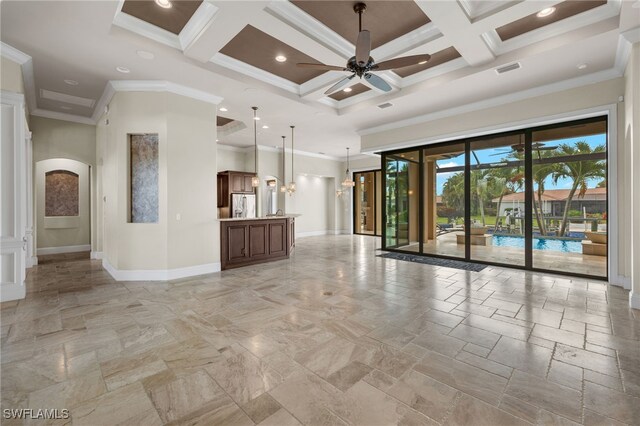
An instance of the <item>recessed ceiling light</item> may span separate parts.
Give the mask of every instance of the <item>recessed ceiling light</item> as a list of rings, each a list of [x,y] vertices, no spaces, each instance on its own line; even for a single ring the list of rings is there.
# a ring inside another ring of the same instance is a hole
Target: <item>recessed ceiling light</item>
[[[219,139],[216,139],[216,142],[219,142]]]
[[[225,107],[221,107],[220,106],[219,111],[226,112],[229,110]]]
[[[267,129],[270,127],[268,125],[264,125],[263,124],[262,129]]]
[[[350,87],[348,87],[342,90],[347,93],[348,93],[352,91],[352,88]]]
[[[64,82],[69,85],[75,86],[79,84],[79,82],[75,80],[67,79],[65,79]]]
[[[154,59],[155,55],[151,52],[143,50],[137,50],[137,55],[142,58],[147,60],[151,60]]]
[[[118,72],[127,74],[130,73],[130,69],[129,69],[125,67],[119,66],[115,68]]]
[[[168,9],[172,7],[172,5],[170,1],[168,0],[155,0],[155,3],[159,6],[163,8]]]
[[[426,61],[422,61],[418,62],[419,65],[423,65],[427,63],[429,61],[424,60]]]
[[[279,55],[275,57],[275,60],[278,62],[285,62],[287,60],[286,56],[282,55]]]
[[[540,12],[537,13],[537,17],[541,18],[549,16],[555,12],[557,8],[553,7],[543,8]]]
[[[583,70],[587,68],[588,66],[588,64],[587,63],[583,63],[576,66],[579,70]]]

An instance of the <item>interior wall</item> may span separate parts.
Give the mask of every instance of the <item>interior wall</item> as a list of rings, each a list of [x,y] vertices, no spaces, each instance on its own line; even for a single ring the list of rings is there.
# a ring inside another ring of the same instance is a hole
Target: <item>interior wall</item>
[[[104,200],[104,257],[110,266],[119,271],[164,271],[195,267],[203,273],[209,272],[219,264],[219,225],[216,219],[216,175],[217,171],[216,146],[215,105],[164,92],[117,92],[109,105],[109,112],[101,120],[109,120],[109,124],[99,124],[98,129],[106,134],[102,158],[102,189]],[[128,134],[157,133],[159,138],[159,214],[157,223],[127,223]]]
[[[335,208],[335,194],[333,179],[324,177],[298,174],[296,177],[296,193],[289,199],[289,204],[293,212],[302,215],[296,218],[296,234],[304,235],[313,233],[322,234],[335,229],[335,216],[332,214]]]
[[[168,104],[167,130],[168,144],[168,269],[192,266],[212,264],[220,261],[220,228],[217,219],[217,175],[216,136],[217,128],[215,122],[216,109],[215,105],[172,94],[167,94]]]
[[[90,173],[88,177],[89,185],[89,203],[90,209],[89,224],[95,224],[97,217],[96,205],[98,199],[96,195],[97,166],[96,147],[96,126],[76,123],[40,117],[32,116],[30,120],[30,127],[32,134],[34,173],[38,163],[44,160],[59,159],[66,159],[75,161],[89,166]],[[66,237],[54,238],[50,235],[41,239],[38,230],[44,229],[38,224],[35,230],[36,248],[58,247],[66,245],[92,244],[91,251],[99,251],[97,238],[98,226],[90,226],[90,235],[89,242],[79,236],[75,238]],[[36,190],[34,193],[34,213],[38,222],[41,218],[39,213],[40,207]],[[37,173],[33,182],[37,189],[38,175]],[[75,244],[70,242],[81,240],[86,242]]]
[[[19,93],[24,93],[24,86],[21,68],[21,65],[5,57],[1,57],[0,68],[0,89],[3,90]]]
[[[46,254],[46,249],[66,247],[76,247],[77,251],[83,251],[88,250],[91,240],[90,195],[89,166],[78,161],[66,159],[49,159],[37,162],[35,166],[36,224],[37,246],[40,254]],[[78,175],[78,190],[79,194],[78,207],[78,216],[46,217],[45,208],[45,177],[47,172],[61,170],[70,171]],[[87,246],[87,248],[81,248],[77,246]]]
[[[625,176],[627,180],[619,197],[629,200],[630,210],[625,211],[633,220],[629,224],[630,228],[619,228],[623,230],[631,229],[631,232],[624,232],[630,238],[628,250],[629,256],[625,267],[631,271],[630,278],[631,289],[630,300],[630,306],[640,310],[640,225],[638,221],[640,214],[640,173],[637,168],[640,161],[640,43],[635,43],[632,47],[631,55],[625,73],[625,87],[624,130],[620,137],[624,139],[622,153],[625,164],[630,173]]]
[[[218,172],[230,170],[235,171],[245,171],[245,154],[244,150],[234,147],[226,146],[218,144],[217,147],[217,170]]]

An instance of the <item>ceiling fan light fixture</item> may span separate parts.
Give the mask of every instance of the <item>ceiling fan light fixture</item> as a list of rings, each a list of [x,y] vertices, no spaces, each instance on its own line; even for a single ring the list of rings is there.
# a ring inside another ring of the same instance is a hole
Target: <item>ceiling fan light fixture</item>
[[[543,18],[552,15],[556,10],[556,8],[554,7],[547,7],[549,8],[545,8],[538,12],[536,16],[540,18]]]
[[[172,6],[171,2],[168,0],[155,0],[155,3],[159,6],[166,9],[170,9]]]

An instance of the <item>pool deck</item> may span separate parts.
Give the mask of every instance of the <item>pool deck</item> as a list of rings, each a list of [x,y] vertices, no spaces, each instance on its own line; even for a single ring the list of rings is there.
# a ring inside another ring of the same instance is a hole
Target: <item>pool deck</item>
[[[537,268],[565,272],[606,277],[607,269],[607,257],[601,256],[585,255],[581,253],[575,253],[550,250],[533,250],[533,266]],[[510,265],[524,266],[524,249],[506,246],[479,246],[471,245],[471,259],[475,260],[500,263]],[[436,254],[464,258],[465,253],[464,244],[457,244],[455,233],[441,235],[436,241],[432,240],[424,244],[424,254]],[[419,252],[419,247],[416,242],[398,249]]]

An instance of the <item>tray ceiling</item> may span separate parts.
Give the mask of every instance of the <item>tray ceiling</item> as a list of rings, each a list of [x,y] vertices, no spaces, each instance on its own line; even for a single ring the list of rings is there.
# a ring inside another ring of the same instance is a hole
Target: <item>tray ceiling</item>
[[[193,1],[187,0],[173,1],[170,8],[166,9],[158,6],[154,1],[129,0],[125,0],[121,11],[130,15],[175,34],[179,34],[194,14],[203,1]]]

